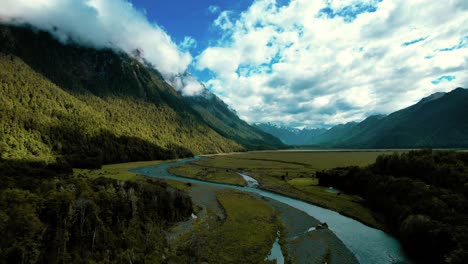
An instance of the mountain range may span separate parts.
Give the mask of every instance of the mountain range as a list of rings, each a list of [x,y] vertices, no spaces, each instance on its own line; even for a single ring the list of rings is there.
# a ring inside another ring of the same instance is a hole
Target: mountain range
[[[352,122],[335,126],[322,133],[318,134],[302,145],[307,145],[315,147],[338,148],[464,148],[468,147],[468,89],[458,88],[448,93],[436,93],[422,99],[414,105],[387,115],[376,115],[370,116],[361,122]],[[277,136],[285,142],[295,142],[281,132],[273,132],[267,125],[256,126]],[[296,137],[303,137],[299,133]]]
[[[271,123],[254,123],[253,126],[266,132],[280,139],[284,144],[291,145],[307,145],[311,143],[315,138],[327,132],[327,129],[321,128],[313,129],[303,128],[303,129],[287,127],[288,126],[283,126]]]
[[[45,160],[64,159],[76,166],[93,167],[101,164],[139,160],[176,158],[203,153],[214,153],[269,148],[267,149],[283,148],[284,144],[271,135],[249,125],[238,117],[223,101],[206,89],[199,95],[190,97],[184,96],[165,81],[157,69],[136,58],[121,51],[85,47],[72,43],[60,43],[48,33],[27,27],[0,25],[0,89],[2,93],[0,100],[0,112],[2,117],[0,121],[0,154],[2,159]]]

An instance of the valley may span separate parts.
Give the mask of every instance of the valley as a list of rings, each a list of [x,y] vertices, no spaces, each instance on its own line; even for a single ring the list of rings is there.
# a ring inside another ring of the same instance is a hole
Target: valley
[[[386,31],[395,21],[390,18],[409,19],[398,12],[381,16],[379,6],[390,12],[389,2],[357,3],[338,9],[336,1],[314,2],[315,7],[303,8],[309,1],[254,1],[242,12],[244,2],[222,8],[211,4],[198,10],[195,26],[207,27],[205,34],[219,39],[195,39],[184,24],[180,35],[169,36],[170,27],[158,25],[164,16],[150,17],[154,10],[136,0],[94,1],[16,1],[0,3],[0,235],[0,264],[19,263],[99,263],[222,264],[226,263],[267,264],[356,264],[468,264],[468,96],[466,66],[468,37],[439,40],[463,31],[461,18],[435,36],[421,31],[427,19],[410,33]],[[382,22],[386,29],[370,24],[355,31],[353,25],[366,25],[364,18]],[[435,7],[435,16],[464,14]],[[172,25],[185,21],[180,14],[168,14]],[[468,10],[459,0],[454,0],[446,8]],[[303,11],[308,20],[288,25]],[[417,33],[423,37],[413,41],[400,39]],[[172,1],[179,11],[189,4]],[[212,17],[201,25],[199,17]]]

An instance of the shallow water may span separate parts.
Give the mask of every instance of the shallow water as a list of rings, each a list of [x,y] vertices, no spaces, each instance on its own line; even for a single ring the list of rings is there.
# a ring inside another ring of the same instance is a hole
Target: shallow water
[[[239,175],[243,177],[246,182],[248,187],[250,187],[254,188],[258,187],[259,184],[257,180],[256,180],[250,176],[244,173],[239,173]]]
[[[279,264],[284,264],[284,257],[282,252],[281,247],[279,243],[279,238],[277,238],[273,244],[271,251],[267,258],[267,260],[271,261],[276,260],[276,263]]]
[[[174,162],[129,170],[132,172],[158,178],[176,180],[193,183],[239,190],[258,194],[286,204],[302,211],[312,216],[322,222],[326,222],[329,227],[357,258],[359,262],[364,264],[405,263],[410,263],[403,251],[399,242],[392,236],[380,230],[365,225],[355,220],[340,214],[334,211],[317,206],[298,200],[281,195],[258,189],[251,187],[242,187],[225,184],[207,182],[199,180],[172,175],[166,169],[200,159],[199,157]]]

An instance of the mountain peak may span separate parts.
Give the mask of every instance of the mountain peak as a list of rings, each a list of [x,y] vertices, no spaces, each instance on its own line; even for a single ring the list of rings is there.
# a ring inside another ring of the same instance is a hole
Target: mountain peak
[[[444,92],[436,92],[438,93],[434,93],[429,96],[426,97],[422,99],[417,103],[421,104],[424,104],[438,99],[442,97],[447,94]]]

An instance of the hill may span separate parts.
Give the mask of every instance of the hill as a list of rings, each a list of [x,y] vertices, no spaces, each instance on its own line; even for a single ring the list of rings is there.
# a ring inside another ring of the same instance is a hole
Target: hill
[[[2,159],[51,160],[61,156],[75,166],[92,167],[107,163],[153,159],[165,159],[189,156],[193,154],[241,151],[264,145],[273,148],[283,146],[278,140],[243,123],[241,130],[226,129],[220,122],[232,120],[235,125],[243,122],[226,107],[223,119],[202,116],[204,109],[200,109],[200,105],[182,96],[162,78],[156,70],[124,53],[108,49],[96,49],[79,46],[72,43],[62,44],[45,32],[37,31],[24,27],[0,26],[0,89],[2,93],[0,100],[0,112],[2,116],[0,123],[0,151]]]
[[[372,116],[359,123],[350,123],[333,127],[328,131],[309,143],[316,145],[343,148],[463,148],[468,147],[468,117],[466,114],[468,110],[468,89],[458,88],[448,93],[437,93],[422,99],[416,104],[404,109],[395,112],[387,116]]]

